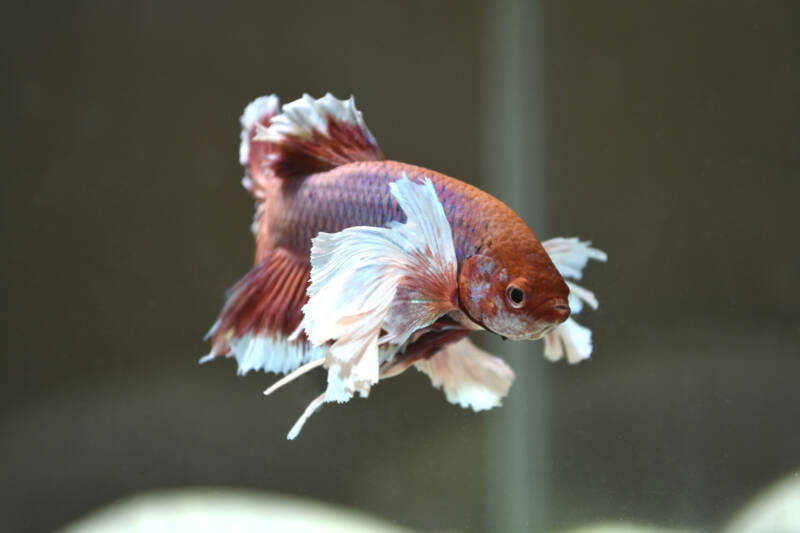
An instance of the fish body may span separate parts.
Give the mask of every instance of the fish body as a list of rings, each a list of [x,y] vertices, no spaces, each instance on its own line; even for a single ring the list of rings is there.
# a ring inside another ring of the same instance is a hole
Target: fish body
[[[352,226],[367,226],[382,227],[393,221],[405,222],[406,217],[389,188],[389,184],[401,179],[405,174],[412,182],[430,178],[452,230],[458,260],[474,254],[491,242],[490,232],[493,228],[487,228],[485,222],[491,218],[497,221],[491,226],[498,226],[494,233],[499,234],[516,229],[508,227],[523,223],[503,204],[483,191],[454,178],[420,167],[393,161],[369,161],[352,163],[286,183],[276,180],[266,197],[263,223],[259,227],[259,255],[278,245],[290,247],[304,253],[310,253],[312,239],[320,232],[334,233]]]
[[[241,374],[253,369],[290,373],[280,384],[321,365],[328,371],[328,387],[309,407],[290,433],[292,439],[312,412],[324,402],[349,400],[356,392],[364,397],[378,380],[398,374],[413,365],[430,376],[434,384],[443,388],[450,401],[478,410],[498,405],[510,386],[514,374],[502,360],[476,349],[466,337],[470,331],[485,329],[511,339],[545,338],[549,357],[566,346],[569,360],[576,349],[588,356],[585,337],[570,351],[576,325],[567,320],[577,300],[597,304],[589,290],[568,286],[547,249],[518,215],[501,201],[467,183],[429,169],[385,159],[352,99],[345,102],[328,95],[318,101],[306,96],[279,109],[276,97],[257,98],[244,112],[240,159],[248,173],[242,182],[258,201],[253,228],[256,241],[255,266],[230,292],[224,309],[210,333],[212,348],[207,359],[223,355],[236,357]],[[579,274],[589,258],[605,260],[604,254],[575,239],[556,240],[559,261]],[[571,338],[556,335],[564,321],[574,330]]]
[[[406,177],[413,182],[430,179],[452,231],[456,257],[459,265],[473,256],[489,257],[508,271],[522,268],[537,286],[537,305],[551,302],[553,308],[548,310],[545,323],[550,325],[562,322],[570,314],[567,302],[569,290],[544,249],[528,226],[507,206],[489,194],[462,181],[425,168],[393,161],[369,161],[346,164],[330,170],[287,182],[277,179],[272,180],[264,202],[264,212],[257,231],[257,263],[277,246],[294,250],[303,255],[310,253],[312,239],[321,232],[334,233],[353,226],[383,227],[392,222],[405,222],[405,215],[390,191],[389,184]],[[484,294],[475,306],[476,321],[482,324],[491,313],[487,308],[495,305],[496,294]],[[507,336],[523,336],[515,331],[505,331]]]

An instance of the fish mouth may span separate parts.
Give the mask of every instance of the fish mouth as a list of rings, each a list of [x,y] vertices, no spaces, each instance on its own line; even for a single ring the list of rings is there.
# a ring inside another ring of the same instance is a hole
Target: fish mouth
[[[534,309],[533,314],[537,317],[537,321],[543,322],[554,327],[566,321],[569,317],[571,311],[568,302],[565,298],[557,297],[542,303]]]
[[[561,324],[569,318],[571,311],[567,300],[563,298],[554,298],[541,304],[534,309],[533,313],[537,318],[536,324],[538,327],[534,332],[524,337],[531,340],[540,339],[557,328]]]

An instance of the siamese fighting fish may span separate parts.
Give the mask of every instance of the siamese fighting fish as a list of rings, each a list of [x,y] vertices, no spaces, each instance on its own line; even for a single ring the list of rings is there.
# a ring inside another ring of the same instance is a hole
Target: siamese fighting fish
[[[512,340],[545,339],[545,357],[575,363],[589,357],[592,351],[591,332],[570,318],[586,304],[597,309],[594,293],[564,278],[579,279],[589,259],[606,261],[605,253],[576,238],[557,238],[540,242],[526,223],[501,201],[467,183],[426,168],[386,159],[352,99],[344,101],[329,94],[317,100],[308,95],[282,106],[275,95],[258,98],[247,106],[241,118],[240,162],[245,168],[244,186],[257,201],[252,231],[255,237],[255,266],[229,290],[222,312],[208,334],[212,349],[200,362],[223,356],[236,358],[239,375],[254,370],[287,374],[264,393],[268,394],[312,369],[321,368],[328,374],[325,390],[309,404],[287,436],[293,440],[312,413],[325,402],[346,402],[357,394],[365,398],[380,380],[400,374],[412,366],[428,375],[433,385],[442,388],[448,401],[477,411],[499,406],[515,378],[512,369],[501,359],[483,351],[469,341],[468,334],[482,329]]]

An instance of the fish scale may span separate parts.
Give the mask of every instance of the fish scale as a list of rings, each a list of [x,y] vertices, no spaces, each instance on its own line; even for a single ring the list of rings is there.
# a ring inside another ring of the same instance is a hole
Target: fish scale
[[[471,209],[465,199],[473,193],[473,187],[448,176],[419,167],[395,162],[357,162],[306,177],[295,187],[274,188],[266,200],[267,227],[275,245],[285,246],[303,254],[308,254],[311,247],[311,237],[321,232],[333,233],[352,226],[384,227],[392,221],[405,222],[406,217],[391,195],[389,184],[402,178],[404,173],[413,181],[421,181],[428,177],[433,184],[452,230],[457,260],[477,253],[485,247],[487,239],[486,234],[476,234],[474,229],[486,221],[489,209]]]

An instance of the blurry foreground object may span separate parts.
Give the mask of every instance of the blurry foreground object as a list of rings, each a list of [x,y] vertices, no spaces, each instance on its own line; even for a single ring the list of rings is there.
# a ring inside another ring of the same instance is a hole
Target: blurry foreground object
[[[788,477],[768,488],[758,496],[733,518],[730,524],[724,529],[724,533],[793,533],[800,532],[800,471],[796,471]]]
[[[256,213],[252,228],[256,240],[255,267],[231,289],[219,318],[210,331],[211,351],[201,362],[220,356],[236,357],[240,375],[255,370],[290,374],[265,391],[269,393],[319,366],[327,369],[327,387],[307,408],[287,436],[293,440],[312,413],[325,402],[347,402],[356,394],[367,398],[372,386],[413,366],[429,376],[434,386],[443,388],[448,401],[478,411],[500,406],[515,376],[504,360],[481,351],[466,338],[470,332],[483,329],[512,340],[546,339],[546,357],[577,363],[592,353],[591,331],[569,317],[587,305],[597,309],[595,294],[563,277],[579,279],[589,259],[606,261],[606,254],[575,238],[558,238],[541,243],[523,220],[501,201],[462,181],[419,166],[386,160],[352,99],[342,101],[329,94],[317,100],[307,95],[281,107],[276,95],[264,96],[248,105],[241,119],[240,163],[247,169],[243,184],[256,200]]]
[[[616,523],[606,523],[604,522],[581,527],[576,529],[571,529],[560,533],[691,533],[694,530],[666,528],[656,526],[622,522]]]
[[[728,525],[720,531],[724,533],[800,533],[800,471],[796,471],[786,478],[776,483],[758,495],[741,510],[736,513]],[[621,523],[601,523],[591,524],[568,530],[561,533],[687,533],[692,530],[678,529],[671,529],[654,526],[620,522]]]
[[[412,533],[412,530],[399,527],[361,513],[310,500],[253,491],[207,488],[149,492],[118,501],[92,513],[61,530],[61,533],[103,533],[111,531],[120,533],[205,532],[336,533]]]

